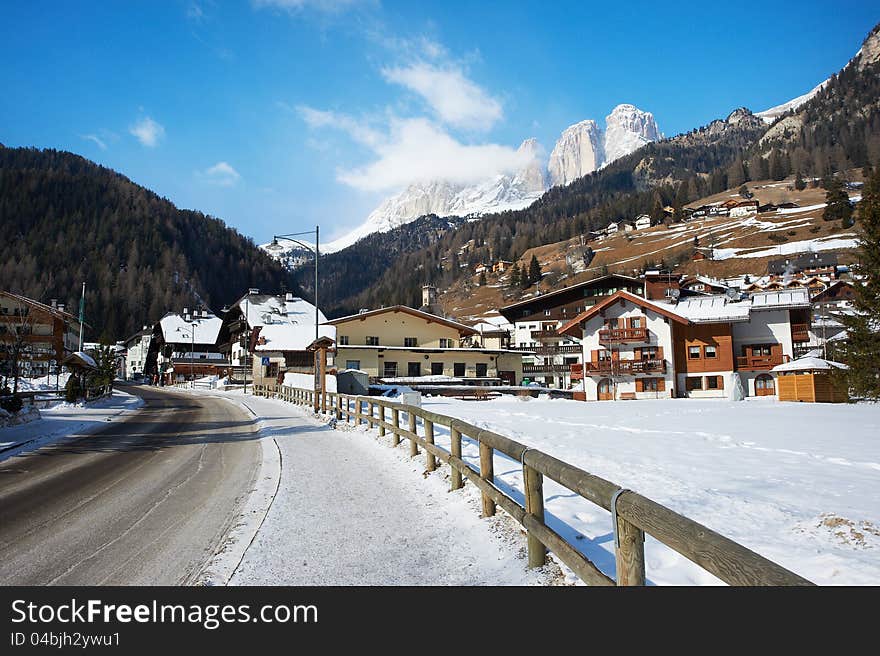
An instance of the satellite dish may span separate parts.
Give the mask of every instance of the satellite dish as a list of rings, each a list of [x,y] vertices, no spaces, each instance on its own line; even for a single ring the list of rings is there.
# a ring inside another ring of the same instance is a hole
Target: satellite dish
[[[730,287],[726,289],[725,293],[726,297],[732,301],[739,300],[740,295],[738,290],[734,288]]]
[[[676,288],[671,288],[670,293],[671,298],[676,299],[680,297],[681,293],[680,289]]]

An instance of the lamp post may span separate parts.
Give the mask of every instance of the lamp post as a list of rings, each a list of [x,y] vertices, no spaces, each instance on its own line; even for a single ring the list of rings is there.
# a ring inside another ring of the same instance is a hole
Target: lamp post
[[[295,243],[309,251],[314,255],[315,263],[315,279],[314,296],[315,318],[315,340],[319,339],[318,301],[318,270],[319,248],[319,226],[316,226],[314,231],[308,231],[278,235],[274,235],[272,245],[277,247],[279,239],[284,239]],[[315,234],[315,243],[314,248],[292,237],[310,235]]]

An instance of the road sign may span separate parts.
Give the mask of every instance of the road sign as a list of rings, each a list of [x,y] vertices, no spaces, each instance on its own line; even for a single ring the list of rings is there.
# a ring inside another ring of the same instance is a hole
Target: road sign
[[[264,357],[261,357],[261,362],[262,366],[269,366],[270,364],[270,358],[266,356],[262,356]]]

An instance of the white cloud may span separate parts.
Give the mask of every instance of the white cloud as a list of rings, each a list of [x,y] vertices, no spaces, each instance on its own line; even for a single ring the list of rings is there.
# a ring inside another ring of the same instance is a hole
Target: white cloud
[[[165,130],[163,126],[149,117],[145,117],[130,127],[129,132],[139,140],[142,145],[149,147],[155,147],[160,140],[164,138]]]
[[[107,146],[106,142],[94,134],[89,134],[85,135],[81,135],[81,138],[87,140],[94,142],[101,150],[106,150]]]
[[[187,7],[186,14],[188,18],[196,22],[200,22],[204,19],[205,15],[203,10],[199,3],[195,0],[191,0]]]
[[[338,179],[349,186],[366,191],[382,191],[399,189],[414,182],[441,179],[456,183],[470,183],[483,180],[499,173],[514,171],[528,164],[530,155],[505,146],[490,143],[470,145],[459,142],[436,124],[425,118],[392,119],[389,133],[371,147],[377,158],[366,166],[338,171]],[[341,123],[334,126],[346,129]]]
[[[475,130],[487,130],[503,117],[502,105],[483,89],[465,76],[461,69],[453,66],[440,67],[422,62],[418,62],[407,66],[382,69],[383,76],[390,82],[402,85],[420,95],[429,105],[440,120],[454,127]]]
[[[311,128],[329,127],[346,132],[357,142],[372,148],[379,146],[386,139],[382,133],[366,125],[364,121],[359,121],[349,116],[330,111],[318,110],[305,105],[298,105],[295,110]]]
[[[241,178],[240,174],[228,163],[223,160],[203,171],[197,173],[198,177],[211,184],[226,187],[234,186]]]
[[[327,13],[334,13],[356,4],[362,4],[364,0],[252,0],[253,5],[258,8],[270,7],[287,11],[292,13],[298,11],[308,8],[313,9]]]

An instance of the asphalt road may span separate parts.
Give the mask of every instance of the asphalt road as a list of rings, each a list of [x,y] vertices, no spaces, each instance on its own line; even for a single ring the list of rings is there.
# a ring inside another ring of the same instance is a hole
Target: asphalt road
[[[222,399],[146,387],[129,388],[146,400],[144,408],[126,420],[114,420],[101,433],[73,438],[0,463],[0,585],[184,585],[194,583],[202,567],[219,547],[254,483],[260,460],[260,447],[252,419],[238,407]]]

